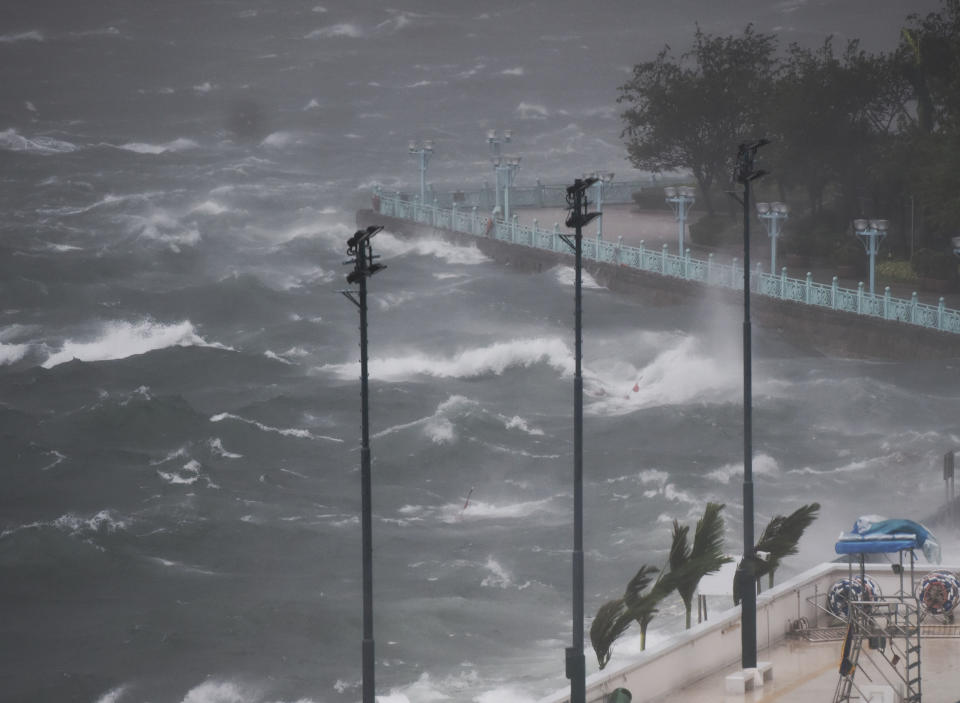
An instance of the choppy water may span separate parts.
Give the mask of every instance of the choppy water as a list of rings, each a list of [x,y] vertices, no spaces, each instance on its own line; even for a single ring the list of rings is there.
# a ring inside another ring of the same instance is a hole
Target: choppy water
[[[441,10],[426,2],[397,11],[365,4],[261,3],[165,3],[152,9],[115,2],[75,5],[9,3],[0,41],[5,96],[0,104],[0,302],[0,634],[0,700],[108,702],[356,701],[360,698],[359,417],[356,309],[342,298],[344,244],[371,183],[411,183],[416,176],[405,152],[408,137],[437,139],[431,174],[477,182],[486,175],[485,129],[513,125],[528,179],[563,180],[601,162],[625,172],[613,108],[616,82],[585,81],[583,99],[559,90],[567,79],[638,59],[614,4],[582,22],[577,6],[493,4],[475,12]],[[389,267],[370,283],[377,682],[385,701],[524,701],[564,684],[561,659],[570,635],[572,276],[569,268],[522,275],[491,263],[474,248],[380,233],[374,245]],[[585,291],[587,613],[618,592],[639,564],[663,561],[671,519],[693,520],[708,499],[726,502],[730,549],[739,550],[741,435],[739,313],[703,303],[659,309],[593,285]],[[757,328],[754,389],[758,520],[817,499],[825,511],[786,572],[822,559],[835,535],[862,512],[921,516],[940,500],[939,456],[957,442],[958,364],[865,362],[816,357]],[[640,32],[655,44],[687,30],[682,12]],[[680,624],[674,602],[654,621],[653,641]],[[593,57],[562,65],[571,50]]]

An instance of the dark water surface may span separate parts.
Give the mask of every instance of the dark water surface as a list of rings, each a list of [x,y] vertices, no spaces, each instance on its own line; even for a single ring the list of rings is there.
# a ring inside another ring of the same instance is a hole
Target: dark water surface
[[[203,2],[129,3],[6,2],[0,13],[0,205],[0,477],[0,700],[98,703],[355,701],[360,699],[359,416],[356,309],[340,296],[346,239],[374,181],[393,187],[416,182],[407,139],[436,139],[430,179],[477,185],[488,176],[485,129],[513,127],[524,179],[559,182],[601,166],[638,179],[623,161],[614,99],[625,68],[671,39],[684,46],[698,17],[711,32],[737,31],[750,17],[799,40],[854,29],[876,3],[735,3],[723,11],[681,3],[640,13],[634,3],[529,3],[439,4]],[[565,268],[525,276],[490,263],[475,249],[430,240],[406,241],[384,231],[374,242],[388,268],[370,283],[377,682],[384,701],[526,701],[563,684],[562,651],[570,638],[572,272]],[[593,286],[585,294],[587,613],[618,592],[640,563],[662,563],[672,519],[694,520],[708,499],[726,502],[729,549],[739,550],[741,425],[738,312],[707,303],[658,309]],[[756,329],[755,426],[758,522],[812,499],[824,504],[823,516],[784,571],[797,570],[828,555],[833,536],[863,512],[921,516],[940,500],[939,456],[957,443],[957,363],[876,363],[817,357]],[[680,603],[669,603],[654,623],[653,641],[679,627]],[[870,35],[896,41],[893,19]],[[904,15],[910,3],[888,2],[891,18]]]

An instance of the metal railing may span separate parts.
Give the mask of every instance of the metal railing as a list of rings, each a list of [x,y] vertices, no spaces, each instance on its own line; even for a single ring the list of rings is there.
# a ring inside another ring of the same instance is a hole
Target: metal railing
[[[892,297],[888,286],[880,296],[865,291],[862,281],[856,289],[841,288],[835,275],[829,285],[815,282],[809,272],[805,279],[788,278],[785,267],[779,274],[764,273],[759,266],[751,273],[751,291],[762,296],[869,317],[905,323],[960,335],[960,311],[945,307],[943,296],[937,305],[920,303],[915,292],[910,299]],[[559,237],[559,224],[551,230],[540,229],[535,220],[532,226],[520,225],[516,214],[511,221],[492,220],[475,205],[467,206],[455,202],[449,207],[422,204],[405,200],[397,195],[388,195],[378,190],[373,198],[381,214],[480,237],[487,237],[519,245],[568,254],[569,250]],[[711,253],[706,260],[691,257],[689,248],[682,256],[669,253],[666,243],[660,250],[645,247],[642,241],[638,247],[584,237],[583,242],[583,259],[621,265],[647,272],[723,288],[742,288],[743,268],[735,257],[730,263],[719,263]]]
[[[538,181],[532,185],[515,185],[510,187],[510,203],[512,207],[566,208],[566,185],[545,184]],[[443,191],[435,190],[431,184],[426,193],[427,204],[447,208],[455,204],[460,208],[469,208],[475,206],[488,212],[493,209],[496,199],[494,187],[486,182],[483,188],[472,190]],[[676,178],[661,178],[655,181],[615,181],[603,183],[603,202],[607,204],[629,203],[633,202],[633,194],[642,191],[655,191],[661,194],[664,186],[676,183],[690,181]],[[384,192],[385,197],[397,197],[404,201],[418,199],[418,195],[397,192],[389,193]]]

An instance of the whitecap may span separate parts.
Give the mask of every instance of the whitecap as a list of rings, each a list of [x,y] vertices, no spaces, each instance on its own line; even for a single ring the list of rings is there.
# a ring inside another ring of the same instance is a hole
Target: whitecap
[[[270,134],[261,141],[262,146],[274,148],[285,148],[299,143],[299,139],[294,133],[285,131],[278,131]]]
[[[522,67],[514,67],[512,68],[505,69],[501,71],[501,75],[517,76],[521,76],[525,75],[525,69]],[[522,106],[526,103],[521,103]]]
[[[403,381],[413,376],[422,375],[443,378],[474,378],[490,374],[499,375],[511,367],[527,367],[540,363],[546,363],[563,374],[571,375],[574,364],[571,352],[564,341],[557,337],[520,339],[463,351],[446,358],[420,353],[391,357],[385,359],[377,358],[369,362],[370,375],[380,380],[391,381]],[[321,366],[321,370],[332,372],[342,379],[354,379],[358,373],[358,363]]]
[[[530,428],[526,420],[518,416],[514,416],[505,421],[505,428],[509,430],[512,429],[518,429],[523,432],[530,435],[541,436],[545,434],[542,430],[534,428]]]
[[[30,344],[12,344],[0,343],[0,365],[7,365],[15,363],[24,358],[30,347]]]
[[[128,685],[122,685],[112,689],[97,699],[96,703],[119,703],[120,699],[128,689]]]
[[[194,206],[190,210],[191,213],[216,216],[230,211],[230,209],[223,205],[213,200],[208,200]]]
[[[44,136],[36,136],[29,138],[22,136],[13,129],[8,129],[0,133],[0,149],[17,152],[21,152],[46,156],[76,152],[80,148],[72,143]]]
[[[199,147],[198,143],[193,140],[185,138],[178,138],[168,142],[160,144],[156,144],[137,142],[128,143],[117,146],[117,148],[141,154],[146,154],[155,155],[170,152],[180,152]]]
[[[588,409],[594,415],[615,416],[650,407],[712,402],[728,403],[739,388],[740,377],[735,365],[726,362],[722,357],[710,354],[701,349],[699,341],[693,337],[685,337],[677,344],[661,352],[642,369],[626,374],[633,368],[618,361],[606,365],[596,362],[592,365],[593,380],[600,385],[600,391],[594,393]]]
[[[707,473],[706,477],[719,483],[728,484],[732,478],[742,477],[743,473],[743,461],[726,464]],[[778,463],[774,458],[766,454],[760,453],[752,457],[752,471],[755,476],[759,476],[764,475],[769,476],[778,474],[780,470]]]
[[[355,24],[349,23],[341,23],[323,27],[312,31],[305,36],[306,39],[331,38],[360,38],[364,36],[363,30]]]
[[[528,103],[522,100],[516,107],[515,112],[521,120],[542,120],[547,118],[550,114],[548,109],[543,105]]]
[[[314,434],[308,430],[296,428],[279,428],[268,425],[227,412],[214,415],[209,418],[210,422],[220,422],[226,420],[232,420],[245,423],[253,426],[263,431],[279,434],[283,436],[315,440],[324,440],[336,442],[343,442],[344,440],[339,438]]]
[[[554,277],[562,286],[575,286],[575,268],[567,266],[560,266],[553,269]],[[604,287],[597,283],[593,277],[586,271],[582,271],[582,277],[581,286],[585,289],[604,289]]]
[[[204,81],[206,82],[193,86],[193,90],[199,93],[204,94],[209,93],[217,87],[208,81]]]
[[[121,359],[159,349],[175,346],[218,346],[208,343],[197,334],[193,324],[189,321],[170,324],[164,324],[149,320],[139,322],[113,321],[104,324],[92,341],[81,341],[67,340],[58,352],[51,354],[41,366],[48,369],[75,359],[85,362]]]
[[[394,258],[410,253],[422,256],[434,256],[450,264],[473,265],[481,264],[491,260],[473,245],[458,245],[439,238],[423,238],[401,239],[388,232],[382,232],[377,239],[378,248],[387,256]]]
[[[447,504],[440,508],[438,517],[443,523],[455,523],[464,520],[488,520],[521,519],[528,518],[535,513],[547,511],[555,498],[549,497],[544,499],[512,503],[494,504],[479,500],[471,500],[466,508],[459,502]]]
[[[41,32],[36,30],[33,30],[14,34],[8,34],[0,35],[0,43],[12,43],[24,41],[30,41],[45,42],[45,37]]]

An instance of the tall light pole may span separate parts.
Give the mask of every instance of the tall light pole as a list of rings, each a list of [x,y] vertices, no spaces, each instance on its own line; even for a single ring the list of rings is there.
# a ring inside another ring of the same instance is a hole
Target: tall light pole
[[[501,152],[503,144],[511,143],[512,137],[512,131],[508,129],[504,131],[503,138],[499,137],[496,129],[490,129],[487,134],[487,140],[490,151],[490,156],[495,172],[495,187],[496,207],[501,207],[502,173],[504,169],[502,156]]]
[[[786,220],[789,214],[789,207],[785,203],[779,202],[765,203],[767,202],[759,202],[755,204],[758,216],[763,222],[771,239],[771,262],[770,273],[775,274],[777,270],[776,265],[776,255],[777,239],[781,232],[783,220]]]
[[[418,156],[419,161],[420,179],[420,201],[421,205],[425,205],[426,177],[427,166],[432,155],[433,151],[433,140],[427,139],[420,144],[413,140],[409,141],[408,153],[412,155]]]
[[[612,182],[615,176],[614,172],[602,172],[596,171],[589,174],[584,174],[584,178],[592,178],[596,180],[595,186],[597,191],[596,207],[598,212],[602,213],[604,189],[605,185]],[[598,220],[597,239],[602,241],[603,237],[603,220],[602,217]]]
[[[889,221],[885,219],[868,220],[864,219],[855,219],[854,224],[855,234],[860,238],[870,259],[870,293],[874,295],[875,287],[875,259],[879,246],[879,242],[887,236]]]
[[[372,521],[371,468],[369,434],[367,333],[367,279],[387,266],[375,262],[370,241],[383,227],[371,226],[357,231],[347,242],[347,253],[354,258],[345,263],[354,265],[354,270],[347,275],[347,282],[352,285],[359,284],[358,298],[354,297],[354,289],[340,291],[343,295],[356,305],[360,312],[361,416],[361,497],[363,605],[362,672],[362,703],[375,703],[374,690],[373,592],[372,587]]]
[[[665,200],[673,208],[678,225],[678,255],[683,256],[684,252],[684,234],[685,224],[689,211],[695,200],[695,188],[688,186],[667,186],[664,190],[666,196]]]
[[[744,187],[742,199],[744,236],[744,289],[743,354],[744,461],[743,500],[744,519],[743,528],[743,541],[744,557],[737,569],[737,575],[743,596],[741,603],[741,629],[742,669],[755,668],[757,659],[756,597],[754,517],[754,491],[752,469],[752,341],[750,310],[750,194],[752,182],[767,173],[753,168],[757,150],[770,142],[764,138],[751,143],[743,143],[739,145],[734,179]]]
[[[511,217],[510,208],[510,189],[520,168],[521,157],[517,156],[502,157],[504,162],[501,168],[503,169],[504,196],[503,200],[504,204],[504,217],[505,221],[509,222]]]
[[[582,228],[601,213],[587,213],[588,202],[586,192],[597,180],[592,178],[575,179],[575,183],[567,188],[566,199],[570,211],[565,222],[566,226],[576,229],[573,241],[566,235],[559,235],[575,252],[575,365],[574,388],[574,545],[572,557],[573,605],[573,645],[566,649],[565,672],[571,683],[570,703],[585,703],[584,616],[583,496],[583,393],[582,370]]]

